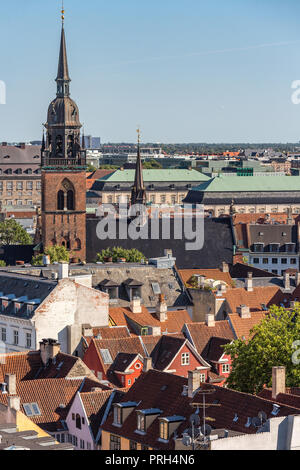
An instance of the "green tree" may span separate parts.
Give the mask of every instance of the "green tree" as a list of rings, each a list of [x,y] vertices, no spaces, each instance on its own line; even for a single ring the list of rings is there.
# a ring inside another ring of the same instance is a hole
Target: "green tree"
[[[251,335],[248,342],[240,339],[236,340],[231,344],[224,346],[226,354],[230,354],[232,361],[232,371],[227,381],[229,387],[243,392],[255,394],[261,391],[265,385],[269,387],[272,385],[272,366],[286,366],[286,378],[288,387],[299,386],[300,380],[300,366],[296,363],[298,358],[300,359],[300,304],[297,304],[293,311],[289,311],[282,307],[272,306],[269,312],[260,324],[256,325],[251,331]]]
[[[158,162],[155,160],[153,159],[149,161],[144,161],[143,164],[143,169],[162,169],[162,165]]]
[[[0,260],[0,267],[6,267],[6,264],[4,260]]]
[[[34,257],[33,258],[31,264],[37,266],[42,266],[43,264],[43,256],[46,255],[50,256],[50,261],[52,265],[55,262],[63,262],[61,261],[69,262],[70,258],[70,252],[63,246],[52,246],[46,248],[44,254],[40,254]]]
[[[0,223],[0,245],[31,245],[33,242],[32,238],[20,224],[14,219],[8,219]]]
[[[111,248],[108,248],[103,250],[99,253],[97,255],[96,262],[103,262],[108,258],[112,258],[113,262],[117,262],[118,259],[122,258],[126,260],[126,262],[137,263],[141,262],[142,259],[145,259],[145,257],[142,253],[135,249],[127,250],[121,247],[115,247]]]

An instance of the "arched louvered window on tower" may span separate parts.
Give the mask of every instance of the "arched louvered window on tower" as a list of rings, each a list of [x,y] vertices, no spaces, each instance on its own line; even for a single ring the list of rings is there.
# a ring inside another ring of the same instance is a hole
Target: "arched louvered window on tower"
[[[75,209],[74,200],[74,192],[73,190],[69,190],[67,193],[67,209],[69,210],[73,210]]]
[[[58,190],[57,199],[57,210],[64,210],[64,191],[60,190],[59,192]]]

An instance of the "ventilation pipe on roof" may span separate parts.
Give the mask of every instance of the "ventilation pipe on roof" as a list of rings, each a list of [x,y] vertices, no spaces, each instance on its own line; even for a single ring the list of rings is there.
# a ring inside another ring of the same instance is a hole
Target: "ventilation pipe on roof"
[[[286,370],[284,366],[277,366],[272,368],[272,399],[276,400],[277,396],[281,393],[285,393],[286,391]]]

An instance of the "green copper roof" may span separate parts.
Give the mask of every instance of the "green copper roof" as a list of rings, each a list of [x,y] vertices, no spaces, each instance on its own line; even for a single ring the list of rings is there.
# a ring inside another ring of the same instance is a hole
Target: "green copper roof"
[[[221,175],[201,184],[198,186],[193,188],[194,191],[217,192],[234,192],[257,191],[261,192],[276,191],[300,191],[300,176],[227,176]]]
[[[152,169],[148,170],[143,170],[143,177],[145,182],[195,182],[195,183],[209,180],[209,177],[195,170],[181,169]],[[117,183],[133,183],[135,175],[135,170],[118,170],[113,173],[108,175],[107,175],[97,181],[105,181]]]

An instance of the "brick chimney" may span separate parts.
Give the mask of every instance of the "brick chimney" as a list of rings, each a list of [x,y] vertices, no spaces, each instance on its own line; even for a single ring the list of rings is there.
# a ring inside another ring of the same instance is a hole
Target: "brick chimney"
[[[139,297],[135,297],[131,302],[130,308],[131,308],[132,313],[136,314],[141,313],[142,313],[141,299]]]
[[[291,287],[290,282],[290,274],[288,272],[284,272],[284,289],[287,291],[289,291]]]
[[[246,289],[248,292],[252,292],[253,290],[253,277],[252,272],[248,272],[248,274],[246,280]]]
[[[166,321],[168,317],[167,313],[168,309],[167,304],[166,304],[164,295],[160,294],[159,299],[156,310],[157,317],[160,322],[164,322]]]
[[[143,372],[147,372],[152,369],[152,358],[150,357],[144,357],[143,364]]]
[[[9,396],[8,399],[8,407],[16,411],[20,411],[20,401],[21,401],[19,396],[13,395],[15,396]]]
[[[200,379],[201,371],[195,370],[191,370],[193,371],[188,371],[188,397],[191,398],[192,398],[195,391],[200,387],[201,383]]]
[[[248,306],[244,305],[240,305],[236,310],[237,310],[237,314],[243,319],[251,318],[251,314],[250,309]]]
[[[40,342],[40,353],[43,364],[46,367],[50,359],[52,361],[60,351],[60,344],[57,340],[51,339],[42,339],[44,340]]]
[[[208,313],[210,314],[206,314],[206,325],[209,327],[215,327],[215,318],[214,314]]]
[[[15,395],[17,394],[16,387],[16,375],[14,374],[6,374],[5,377],[4,382],[6,383],[7,387],[7,393],[10,395]]]
[[[228,263],[224,262],[222,262],[221,269],[222,272],[224,273],[228,273],[229,271],[229,267]]]
[[[274,399],[275,400],[277,396],[281,393],[285,393],[286,389],[285,381],[286,377],[286,370],[284,366],[277,366],[272,368],[272,399]]]

